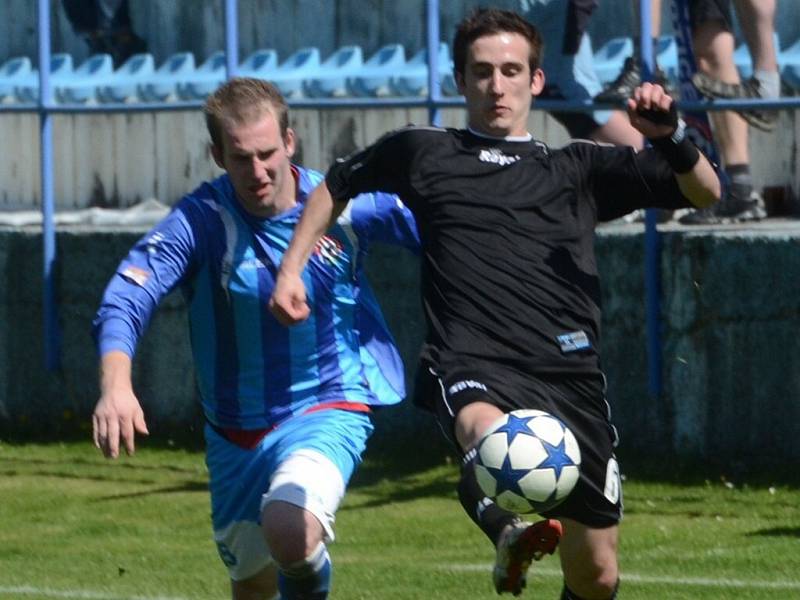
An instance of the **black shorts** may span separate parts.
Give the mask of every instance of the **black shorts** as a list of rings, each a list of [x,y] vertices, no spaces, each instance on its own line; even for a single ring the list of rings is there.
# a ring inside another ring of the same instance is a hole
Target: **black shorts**
[[[605,380],[602,374],[528,374],[512,367],[468,359],[461,364],[435,367],[422,363],[418,369],[414,403],[434,412],[444,433],[463,457],[463,451],[455,441],[454,430],[455,416],[461,408],[475,401],[489,402],[506,412],[517,409],[536,409],[545,411],[560,418],[575,435],[581,449],[581,477],[576,487],[566,500],[543,516],[550,518],[567,517],[591,527],[603,528],[617,524],[622,516],[622,497],[618,465],[614,452],[618,439],[616,430],[610,420],[610,410],[605,397]]]
[[[732,15],[731,0],[691,0],[689,4],[689,11],[691,27],[695,29],[704,23],[710,21],[718,21],[722,23],[723,27],[726,31],[733,31],[732,22]]]

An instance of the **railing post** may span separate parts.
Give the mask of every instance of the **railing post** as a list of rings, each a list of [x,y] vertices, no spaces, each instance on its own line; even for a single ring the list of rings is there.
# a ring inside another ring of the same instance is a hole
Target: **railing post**
[[[61,362],[61,339],[55,290],[55,265],[57,256],[55,238],[52,135],[52,115],[48,110],[52,103],[52,93],[50,81],[51,46],[50,39],[50,0],[38,0],[39,101],[38,107],[40,122],[40,179],[42,211],[43,253],[43,315],[45,367],[52,371],[59,369]]]
[[[441,97],[441,87],[438,69],[438,55],[440,38],[439,0],[427,0],[427,47],[428,69],[428,81],[429,123],[436,126],[441,126],[441,110],[438,104]]]
[[[645,219],[645,275],[647,350],[648,360],[648,388],[651,395],[655,397],[661,396],[662,386],[661,294],[660,267],[660,235],[657,229],[657,209],[647,209]],[[642,75],[643,81],[651,81],[655,70],[653,54],[651,0],[640,0],[640,21],[639,25]]]
[[[230,79],[235,76],[238,68],[238,0],[224,0],[225,26],[225,40],[226,74],[226,78]]]

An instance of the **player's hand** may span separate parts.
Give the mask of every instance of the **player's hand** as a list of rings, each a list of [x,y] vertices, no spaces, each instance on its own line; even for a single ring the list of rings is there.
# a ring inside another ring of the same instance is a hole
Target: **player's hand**
[[[294,325],[308,318],[310,314],[310,309],[307,302],[305,286],[300,276],[281,271],[278,275],[273,293],[269,303],[270,310],[278,321],[285,326]]]
[[[98,402],[92,417],[93,425],[93,438],[95,446],[100,449],[106,458],[115,458],[119,457],[120,442],[122,442],[128,454],[133,454],[135,450],[134,438],[136,433],[145,435],[149,434],[145,421],[143,412],[139,402],[132,390],[105,392]]]
[[[631,124],[635,128],[647,138],[652,139],[671,136],[677,128],[678,122],[677,110],[672,97],[668,95],[660,85],[647,82],[636,88],[632,97],[627,100],[627,109]]]

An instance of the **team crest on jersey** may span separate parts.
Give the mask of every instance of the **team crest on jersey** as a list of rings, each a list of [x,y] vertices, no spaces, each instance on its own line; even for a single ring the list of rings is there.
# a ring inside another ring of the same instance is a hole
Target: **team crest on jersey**
[[[483,149],[479,154],[478,158],[481,162],[485,162],[497,164],[503,166],[515,163],[520,159],[520,155],[507,155],[495,147],[488,149]]]
[[[341,242],[335,238],[325,235],[317,242],[314,250],[314,254],[323,263],[327,262],[335,266],[345,262],[346,256],[344,248]]]

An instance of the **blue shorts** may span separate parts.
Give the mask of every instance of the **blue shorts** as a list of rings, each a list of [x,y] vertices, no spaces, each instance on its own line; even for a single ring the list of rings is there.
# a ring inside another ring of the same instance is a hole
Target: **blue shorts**
[[[568,13],[570,3],[565,0],[521,0],[521,8],[527,8],[523,14],[539,30],[543,37],[545,48],[542,68],[545,73],[545,89],[540,97],[550,99],[573,100],[590,100],[602,91],[603,87],[594,69],[593,56],[590,39],[580,27],[586,25],[570,19]],[[552,113],[563,124],[573,138],[587,138],[594,130],[606,124],[614,111],[600,110],[587,113],[573,112]]]
[[[213,530],[220,556],[228,568],[231,579],[239,580],[254,576],[272,561],[261,531],[260,520],[263,505],[273,500],[280,500],[303,507],[319,519],[328,540],[332,540],[334,515],[349,480],[358,464],[374,427],[368,414],[335,409],[307,413],[290,418],[263,438],[256,448],[249,450],[230,442],[208,425],[204,429],[207,448],[206,461],[209,471]]]

